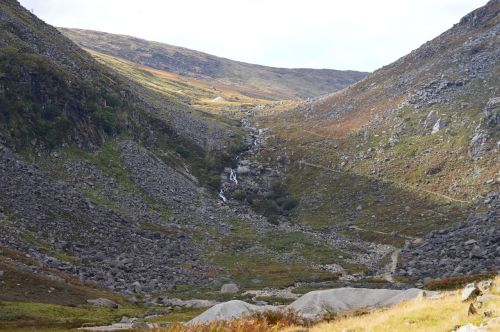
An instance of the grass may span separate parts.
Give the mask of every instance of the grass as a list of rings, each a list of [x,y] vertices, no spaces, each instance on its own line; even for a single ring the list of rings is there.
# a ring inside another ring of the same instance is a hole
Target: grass
[[[338,263],[337,257],[343,253],[335,250],[303,233],[297,232],[284,233],[277,231],[269,231],[262,234],[250,225],[240,220],[233,220],[231,229],[231,233],[219,239],[224,248],[214,248],[214,254],[207,255],[206,260],[214,263],[232,276],[242,289],[253,289],[264,286],[278,288],[288,287],[300,281],[323,280],[334,280],[337,276],[331,273],[320,270],[312,269],[311,264],[327,264]],[[279,260],[286,253],[290,254],[290,258],[286,263]],[[260,280],[259,284],[255,284],[255,279]]]
[[[144,65],[148,65],[159,69],[177,73],[181,76],[203,82],[213,89],[236,91],[240,94],[253,98],[279,100],[315,96],[341,89],[365,76],[365,73],[346,71],[316,70],[306,69],[280,69],[243,63],[215,57],[196,51],[125,36],[75,29],[61,29],[62,32],[82,46],[106,53],[116,55]],[[161,58],[157,56],[161,54]]]
[[[184,308],[179,311],[173,311],[169,313],[156,318],[148,319],[147,322],[158,323],[175,323],[186,322],[199,315],[208,309],[206,308],[188,309]]]
[[[144,310],[135,308],[121,308],[117,309],[103,308],[99,308],[90,306],[74,307],[40,303],[16,302],[0,302],[0,330],[9,330],[21,328],[42,328],[42,327],[59,329],[68,328],[75,328],[85,326],[93,326],[109,324],[116,321],[123,316],[133,317],[142,315]]]
[[[100,62],[112,68],[121,74],[129,78],[147,88],[175,101],[185,104],[192,108],[202,111],[215,114],[220,114],[224,112],[229,112],[237,117],[239,108],[248,108],[258,104],[265,104],[269,101],[262,99],[251,98],[228,88],[217,89],[213,87],[213,82],[206,82],[187,77],[180,76],[175,74],[135,63],[127,60],[87,49],[90,54]],[[225,101],[221,102],[215,102],[211,100],[221,96]]]
[[[226,321],[219,321],[206,324],[193,324],[187,325],[175,324],[169,327],[162,329],[158,329],[157,332],[239,332],[268,332],[279,331],[285,328],[301,321],[299,317],[292,311],[279,312],[275,311],[267,311],[260,313],[256,313],[247,317]]]
[[[444,298],[435,300],[431,299],[425,299],[421,301],[408,301],[388,309],[378,309],[363,316],[342,318],[329,323],[322,323],[307,331],[314,332],[354,331],[358,332],[367,331],[373,332],[406,331],[431,332],[446,332],[451,331],[460,326],[470,323],[477,325],[481,324],[485,319],[482,314],[470,316],[468,314],[469,303],[463,303],[460,299],[460,295],[449,295]],[[485,306],[479,311],[483,312],[490,309],[497,311],[500,307],[500,299],[495,299],[487,302]],[[289,332],[295,331],[290,328]]]

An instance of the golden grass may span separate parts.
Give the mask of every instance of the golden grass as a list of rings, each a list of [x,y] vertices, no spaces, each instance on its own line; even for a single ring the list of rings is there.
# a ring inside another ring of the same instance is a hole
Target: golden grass
[[[500,299],[498,298],[487,301],[482,308],[478,309],[478,314],[474,315],[468,316],[469,303],[461,302],[460,296],[460,292],[456,292],[440,299],[432,299],[426,298],[422,300],[416,300],[408,301],[387,309],[377,309],[368,314],[362,316],[341,318],[332,322],[319,324],[309,329],[308,332],[328,332],[332,331],[373,332],[413,331],[426,332],[452,331],[458,327],[464,325],[471,323],[477,326],[482,324],[488,319],[483,315],[484,311],[489,310],[493,312],[492,317],[500,317]],[[290,332],[301,330],[297,328],[292,328],[285,330]],[[500,283],[500,278],[496,277],[496,284]],[[498,289],[492,294],[499,295]],[[492,327],[491,331],[495,331],[497,327]]]
[[[222,83],[218,81],[208,81],[179,75],[132,62],[128,60],[86,49],[97,61],[112,68],[121,74],[130,79],[151,90],[183,103],[189,100],[188,104],[193,108],[213,113],[217,113],[223,110],[236,110],[240,107],[245,107],[268,104],[271,101],[245,95],[235,90],[233,86]],[[226,100],[222,102],[216,102],[212,101],[217,97],[221,97]]]

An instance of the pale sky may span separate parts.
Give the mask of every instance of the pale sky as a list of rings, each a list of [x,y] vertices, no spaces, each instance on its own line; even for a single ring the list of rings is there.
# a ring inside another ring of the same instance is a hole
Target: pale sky
[[[133,36],[189,48],[215,55],[246,62],[279,67],[298,67],[344,69],[372,71],[397,59],[448,29],[467,13],[485,4],[486,0],[239,0],[133,0],[19,0],[23,5],[49,24],[56,26],[90,29]]]

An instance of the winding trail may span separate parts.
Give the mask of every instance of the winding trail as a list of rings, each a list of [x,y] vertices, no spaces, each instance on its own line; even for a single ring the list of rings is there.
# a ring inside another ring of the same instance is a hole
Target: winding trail
[[[390,233],[381,231],[364,229],[360,227],[353,225],[348,227],[359,231],[370,232],[371,232],[384,235],[392,236],[392,234]],[[421,238],[415,237],[414,237],[402,234],[397,234],[397,236],[410,240],[417,240]]]
[[[364,177],[387,183],[388,184],[393,185],[402,189],[407,189],[411,190],[415,192],[423,192],[446,200],[455,202],[463,204],[470,204],[473,202],[466,200],[462,200],[448,196],[444,194],[420,188],[406,183],[391,181],[378,177],[370,175],[361,175]],[[353,173],[346,172],[316,164],[305,161],[300,161],[300,165],[305,165],[311,167],[317,168],[336,173],[341,174],[352,175]]]
[[[394,282],[393,277],[393,276],[395,273],[397,267],[400,251],[401,253],[401,249],[397,248],[392,252],[391,257],[391,261],[389,265],[389,269],[384,275],[385,279],[389,282]]]

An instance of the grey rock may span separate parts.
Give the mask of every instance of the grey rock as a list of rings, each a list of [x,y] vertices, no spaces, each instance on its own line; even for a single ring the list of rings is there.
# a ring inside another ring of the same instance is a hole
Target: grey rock
[[[446,127],[446,124],[440,117],[435,123],[433,126],[431,133],[432,134],[434,134],[438,132]]]
[[[98,307],[104,307],[116,309],[120,306],[115,302],[109,299],[105,298],[99,298],[97,299],[91,299],[87,300],[88,303]]]
[[[472,300],[476,298],[481,293],[474,283],[470,283],[472,284],[468,284],[463,290],[461,294],[461,301],[464,302]]]
[[[237,173],[240,175],[246,175],[250,173],[250,168],[247,166],[239,165],[237,168]]]
[[[233,283],[227,283],[229,284],[225,284],[221,287],[221,291],[219,291],[223,294],[233,294],[239,292],[239,289],[237,285]]]

